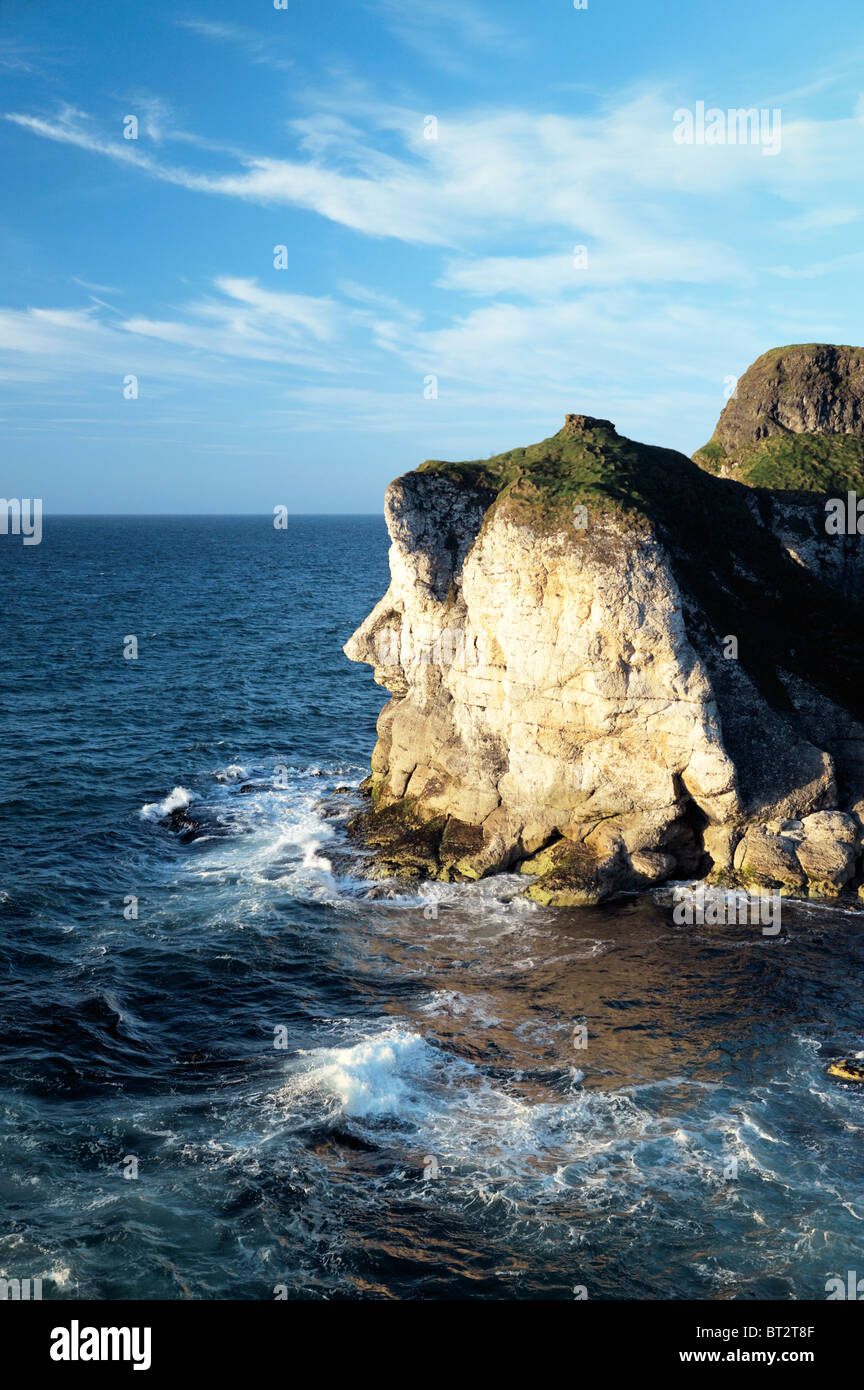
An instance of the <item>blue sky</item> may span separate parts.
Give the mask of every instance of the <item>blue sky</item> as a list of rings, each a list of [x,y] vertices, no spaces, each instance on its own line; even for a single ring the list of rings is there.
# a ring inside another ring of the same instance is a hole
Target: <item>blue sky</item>
[[[0,419],[4,496],[42,496],[46,512],[310,512],[379,511],[386,482],[428,457],[475,458],[554,434],[568,410],[606,416],[630,437],[692,451],[710,436],[728,383],[767,347],[804,340],[861,343],[864,187],[864,9],[858,0],[739,0],[671,7],[644,0],[525,1],[311,0],[220,2],[5,0],[0,9],[3,205],[0,211]],[[705,107],[780,110],[782,146],[676,143],[674,112]],[[126,116],[137,117],[138,139],[123,139]],[[127,377],[137,377],[138,399],[123,399]],[[286,246],[285,268],[274,268],[274,247]]]

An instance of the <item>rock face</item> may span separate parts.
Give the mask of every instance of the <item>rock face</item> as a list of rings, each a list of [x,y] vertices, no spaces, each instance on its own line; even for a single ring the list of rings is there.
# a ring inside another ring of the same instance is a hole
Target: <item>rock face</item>
[[[762,355],[739,380],[736,392],[722,412],[715,434],[730,455],[752,441],[782,433],[847,434],[864,437],[864,348],[816,344],[777,349]]]
[[[557,906],[592,903],[618,891],[709,873],[726,881],[835,895],[857,880],[861,845],[859,809],[864,810],[864,669],[858,636],[864,631],[864,540],[826,534],[823,496],[752,488],[704,471],[680,454],[623,440],[609,422],[572,414],[558,434],[535,446],[471,464],[428,463],[390,485],[386,498],[391,574],[389,591],[344,648],[350,659],[369,663],[392,697],[380,716],[370,782],[371,803],[353,827],[376,850],[378,875],[469,879],[514,866],[534,876],[528,895]],[[814,415],[802,405],[797,418],[808,424],[827,418],[821,396]],[[795,413],[782,398],[772,408],[786,421]]]

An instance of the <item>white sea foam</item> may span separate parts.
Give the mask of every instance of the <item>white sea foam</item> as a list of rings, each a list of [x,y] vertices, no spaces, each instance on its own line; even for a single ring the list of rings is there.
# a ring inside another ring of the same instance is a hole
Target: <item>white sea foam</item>
[[[248,776],[247,768],[240,764],[230,764],[217,772],[216,775],[217,780],[228,780],[233,781]]]
[[[429,1070],[428,1046],[419,1034],[395,1025],[350,1047],[320,1049],[301,1055],[305,1060],[283,1094],[286,1100],[320,1097],[326,1107],[354,1117],[378,1117],[419,1118],[424,1110],[418,1084],[423,1073]]]
[[[319,803],[330,782],[342,781],[352,772],[358,781],[361,768],[284,768],[275,775],[272,768],[231,764],[218,774],[208,801],[212,812],[221,825],[234,829],[235,836],[221,835],[206,854],[186,864],[184,872],[214,885],[222,880],[229,886],[244,881],[256,895],[266,896],[272,889],[304,901],[337,902],[345,895],[333,878],[326,848],[336,835],[332,821],[322,813]],[[235,782],[240,778],[228,775],[238,771],[253,780],[253,788],[240,796]],[[287,785],[283,785],[284,772],[290,773]]]
[[[500,1207],[506,1220],[524,1224],[578,1192],[579,1207],[605,1221],[678,1220],[676,1204],[699,1189],[725,1210],[740,1207],[758,1224],[760,1203],[788,1187],[795,1158],[779,1127],[768,1124],[755,1091],[746,1106],[711,1102],[724,1088],[676,1076],[615,1092],[590,1089],[596,1078],[573,1069],[552,1087],[498,1065],[494,1071],[454,1054],[453,1045],[466,1025],[500,1028],[495,995],[466,987],[459,975],[470,967],[494,992],[496,977],[552,964],[568,968],[614,949],[616,942],[586,935],[557,940],[542,909],[519,896],[526,880],[506,874],[474,884],[429,883],[374,902],[375,931],[400,940],[399,913],[413,913],[410,940],[415,947],[429,941],[442,970],[455,961],[458,987],[429,989],[412,1018],[361,1025],[353,1033],[343,1019],[318,1047],[289,1059],[277,1086],[263,1098],[276,1133],[303,1135],[308,1126],[337,1124],[359,1131],[392,1159],[394,1171],[416,1181],[420,1201]],[[339,824],[323,813],[319,798],[359,771],[340,767],[293,769],[287,787],[270,781],[272,768],[249,767],[254,789],[243,795],[227,780],[213,787],[213,803],[219,817],[243,832],[207,846],[205,854],[190,859],[185,872],[235,893],[241,884],[245,913],[284,897],[333,904],[369,925],[368,884],[335,878],[329,855],[342,844]],[[659,1086],[682,1092],[671,1110],[651,1097]],[[423,1181],[424,1162],[431,1155],[440,1167],[440,1182]],[[418,949],[399,969],[426,969],[425,953]],[[734,1156],[742,1180],[726,1180],[725,1167]],[[829,1093],[822,1099],[833,1108],[848,1102]],[[812,1173],[813,1191],[823,1191],[819,1173]]]
[[[356,786],[365,770],[358,765],[342,764],[295,766],[277,762],[270,765],[229,764],[216,773],[207,804],[217,821],[239,833],[215,838],[207,852],[184,865],[184,872],[212,884],[246,882],[257,891],[277,888],[280,895],[351,910],[374,886],[359,872],[339,877],[334,874],[330,854],[334,848],[344,849],[339,821],[324,813],[320,799],[347,782]],[[510,935],[526,938],[526,922],[538,912],[538,905],[524,898],[525,877],[508,873],[473,884],[424,883],[414,890],[395,885],[393,898],[376,896],[376,913],[419,907],[429,922],[429,933],[486,940]],[[158,819],[189,802],[175,799],[192,795],[179,786],[163,802],[146,805],[140,813],[144,819]],[[235,771],[250,779],[252,788],[240,796]],[[502,969],[532,969],[527,955],[516,968],[509,961]],[[605,949],[605,945],[588,942],[587,955]],[[201,836],[196,843],[199,850],[206,840]],[[459,908],[460,912],[448,915],[449,908]]]
[[[532,1102],[489,1080],[483,1069],[440,1047],[405,1024],[394,1022],[379,1028],[349,1046],[320,1048],[299,1054],[289,1065],[289,1078],[273,1097],[278,1106],[295,1117],[331,1119],[339,1115],[361,1123],[395,1120],[409,1127],[411,1148],[436,1155],[446,1175],[457,1179],[465,1192],[488,1191],[489,1180],[514,1184],[518,1189],[530,1175],[532,1184],[540,1179],[536,1165],[604,1157],[617,1142],[627,1147],[641,1141],[653,1123],[648,1113],[622,1093],[570,1092],[565,1100]]]
[[[147,803],[140,810],[140,817],[145,820],[161,820],[173,812],[188,807],[193,797],[193,793],[181,786],[175,786],[169,794],[160,802]]]
[[[743,1200],[740,1184],[725,1181],[724,1170],[730,1156],[736,1156],[742,1174],[783,1187],[783,1175],[769,1166],[762,1142],[774,1136],[753,1126],[747,1114],[703,1112],[700,1099],[715,1088],[698,1085],[687,1117],[659,1114],[628,1091],[608,1092],[584,1090],[580,1073],[573,1074],[570,1089],[556,1100],[536,1100],[519,1095],[516,1074],[511,1085],[490,1078],[481,1067],[452,1055],[406,1025],[393,1023],[348,1047],[316,1049],[291,1062],[292,1075],[278,1094],[279,1103],[295,1117],[331,1119],[338,1115],[365,1129],[399,1156],[407,1178],[414,1171],[423,1201],[505,1205],[509,1219],[519,1222],[539,1203],[557,1205],[568,1190],[576,1189],[583,1208],[616,1220],[651,1215],[660,1201],[676,1201],[696,1184],[728,1204]],[[434,1157],[438,1182],[423,1181],[423,1167]],[[749,1130],[759,1147],[758,1157],[741,1132]],[[674,1211],[665,1211],[664,1221],[674,1220]],[[397,1122],[382,1129],[384,1119]]]

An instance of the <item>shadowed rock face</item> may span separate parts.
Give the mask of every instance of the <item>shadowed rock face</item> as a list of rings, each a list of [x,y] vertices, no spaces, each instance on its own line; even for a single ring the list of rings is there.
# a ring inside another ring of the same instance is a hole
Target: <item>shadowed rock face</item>
[[[371,803],[353,827],[376,851],[380,876],[468,879],[516,865],[536,876],[529,895],[556,905],[595,902],[613,892],[710,872],[729,881],[835,894],[857,879],[861,845],[857,809],[864,806],[864,617],[861,537],[826,535],[823,495],[752,488],[704,471],[682,455],[628,441],[607,421],[571,414],[560,432],[540,444],[472,464],[428,463],[389,486],[385,507],[391,539],[391,588],[344,648],[351,659],[368,662],[392,697],[381,713],[370,781]]]
[[[742,447],[763,438],[782,433],[847,434],[864,437],[864,348],[816,344],[776,349],[761,356],[740,378],[736,391],[721,414],[715,435],[732,456]]]

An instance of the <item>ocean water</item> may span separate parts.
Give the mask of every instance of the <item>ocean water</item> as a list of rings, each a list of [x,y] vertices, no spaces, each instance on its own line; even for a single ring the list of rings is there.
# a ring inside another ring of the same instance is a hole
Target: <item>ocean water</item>
[[[764,938],[756,927],[677,927],[661,897],[632,898],[587,911],[549,911],[521,900],[519,876],[386,894],[351,863],[343,825],[367,769],[384,692],[340,648],[387,586],[386,531],[379,517],[298,518],[282,533],[262,518],[47,519],[41,546],[0,537],[2,778],[0,868],[0,1278],[43,1277],[43,1298],[522,1298],[823,1299],[828,1277],[864,1267],[864,1091],[827,1077],[828,1061],[864,1048],[862,915],[805,904],[784,907],[781,935]]]

